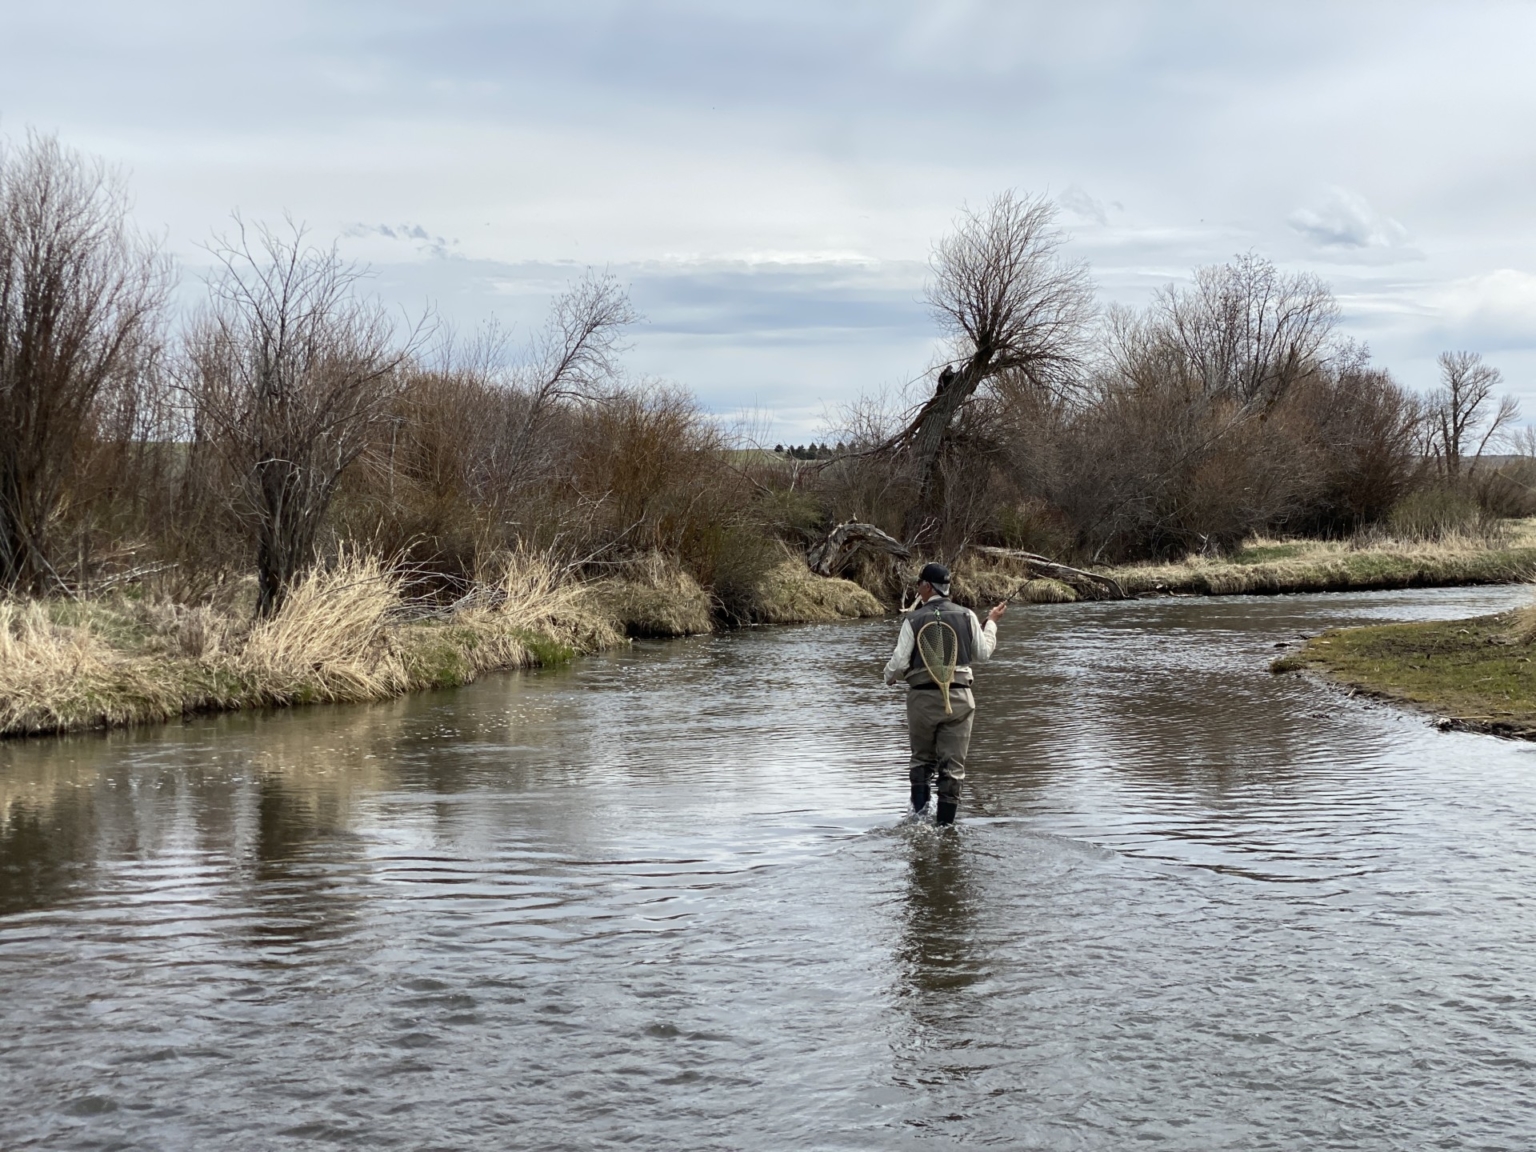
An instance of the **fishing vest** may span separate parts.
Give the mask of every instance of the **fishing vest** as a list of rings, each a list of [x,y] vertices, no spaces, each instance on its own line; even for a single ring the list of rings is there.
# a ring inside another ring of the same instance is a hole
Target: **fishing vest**
[[[972,661],[973,632],[970,612],[940,595],[913,609],[907,614],[914,640],[913,650],[905,677],[909,687],[933,686],[935,682],[924,666],[916,644],[917,633],[929,621],[938,620],[950,626],[955,632],[958,642],[954,687],[969,687],[972,681],[969,673],[957,669],[968,669]]]

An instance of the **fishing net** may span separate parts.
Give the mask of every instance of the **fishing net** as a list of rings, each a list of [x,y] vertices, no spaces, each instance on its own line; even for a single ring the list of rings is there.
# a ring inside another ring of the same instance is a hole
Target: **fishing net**
[[[946,714],[952,714],[950,699],[950,690],[958,660],[959,646],[957,634],[951,626],[940,620],[930,620],[919,629],[916,639],[916,646],[923,666],[939,687]]]

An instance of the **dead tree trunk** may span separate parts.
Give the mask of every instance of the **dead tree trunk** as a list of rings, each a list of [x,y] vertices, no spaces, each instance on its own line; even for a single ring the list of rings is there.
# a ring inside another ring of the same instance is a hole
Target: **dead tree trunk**
[[[919,482],[918,498],[905,516],[903,534],[908,541],[914,541],[926,521],[937,512],[942,503],[940,462],[947,434],[960,410],[989,374],[991,356],[989,351],[979,351],[968,359],[960,372],[948,367],[940,374],[933,396],[925,403],[908,429],[910,449]]]
[[[811,570],[821,576],[836,576],[847,569],[860,551],[875,551],[906,560],[910,555],[909,549],[874,525],[855,521],[850,521],[837,526],[821,541],[808,551],[807,561]]]

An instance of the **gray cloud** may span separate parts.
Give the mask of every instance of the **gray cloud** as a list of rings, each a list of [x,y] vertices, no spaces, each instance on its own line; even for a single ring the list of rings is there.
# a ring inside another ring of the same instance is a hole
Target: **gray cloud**
[[[1091,196],[1078,185],[1071,185],[1056,197],[1056,201],[1069,220],[1075,219],[1082,222],[1104,226],[1108,226],[1110,207],[1123,211],[1123,205],[1116,203],[1109,205]]]
[[[406,223],[397,225],[377,224],[372,225],[358,222],[344,227],[341,231],[342,236],[349,239],[378,238],[409,244],[418,251],[439,258],[448,258],[458,247],[460,241],[433,234],[419,224]]]

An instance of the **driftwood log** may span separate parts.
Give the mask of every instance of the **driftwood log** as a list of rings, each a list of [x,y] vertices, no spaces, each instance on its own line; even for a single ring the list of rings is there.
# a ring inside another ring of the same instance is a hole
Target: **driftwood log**
[[[1045,575],[1072,585],[1089,585],[1101,598],[1129,599],[1121,585],[1111,577],[1061,564],[1041,555],[1019,550],[988,546],[976,546],[974,550],[981,554],[1019,561]],[[1104,592],[1108,592],[1108,597],[1101,597]]]
[[[838,524],[822,541],[808,549],[807,561],[811,570],[821,576],[835,576],[846,570],[860,551],[880,552],[904,560],[911,556],[907,547],[874,525],[856,521]]]

